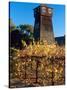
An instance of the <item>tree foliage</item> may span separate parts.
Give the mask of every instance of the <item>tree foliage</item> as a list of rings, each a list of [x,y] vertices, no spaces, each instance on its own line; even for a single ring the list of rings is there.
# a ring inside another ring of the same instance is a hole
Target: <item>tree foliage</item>
[[[10,46],[13,47],[22,49],[24,47],[28,45],[32,42],[33,42],[33,35],[32,30],[33,32],[33,26],[28,24],[27,24],[16,26],[15,25],[12,21],[10,18],[9,22],[11,23],[9,25],[10,29],[9,27],[10,31],[9,29],[10,33],[10,43],[11,41]],[[27,45],[25,45],[26,42]]]
[[[23,24],[25,25],[22,24],[18,26],[22,29],[20,30],[25,30],[29,32],[33,32],[33,26],[28,24]]]
[[[10,32],[16,29],[16,25],[13,23],[12,19],[9,19],[9,30]]]

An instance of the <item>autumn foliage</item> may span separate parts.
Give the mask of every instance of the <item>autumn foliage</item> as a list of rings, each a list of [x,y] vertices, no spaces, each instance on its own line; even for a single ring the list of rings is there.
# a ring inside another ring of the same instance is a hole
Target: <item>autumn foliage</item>
[[[37,86],[52,85],[61,85],[65,83],[65,50],[64,46],[58,46],[57,44],[53,44],[49,45],[47,43],[43,44],[37,43],[36,45],[34,42],[33,46],[31,43],[30,45],[25,47],[24,49],[20,50],[12,48],[10,50],[10,86],[13,87],[18,87],[33,86]]]

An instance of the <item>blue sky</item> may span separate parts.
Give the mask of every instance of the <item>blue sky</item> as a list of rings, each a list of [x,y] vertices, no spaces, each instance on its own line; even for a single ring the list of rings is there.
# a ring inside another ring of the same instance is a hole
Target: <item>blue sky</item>
[[[33,9],[41,4],[37,3],[31,3],[17,2],[10,2],[10,17],[16,26],[20,25],[21,24],[30,24],[34,26],[34,19],[35,21],[34,17],[34,13]],[[62,36],[65,34],[65,6],[63,5],[47,4],[47,6],[53,8],[53,15],[52,19],[53,27],[54,35],[55,37]]]

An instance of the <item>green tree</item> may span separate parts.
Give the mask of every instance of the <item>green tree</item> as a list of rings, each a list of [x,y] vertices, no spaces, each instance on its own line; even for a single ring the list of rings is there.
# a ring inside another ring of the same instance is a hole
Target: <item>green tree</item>
[[[22,40],[23,40],[28,44],[30,44],[33,40],[33,26],[28,24],[24,24],[23,26],[22,24],[17,27],[21,29],[22,36]],[[26,33],[24,33],[25,30]]]
[[[26,30],[32,33],[33,33],[33,26],[28,24],[24,24],[23,26],[22,24],[18,26],[22,29],[20,30]]]
[[[12,19],[9,19],[9,32],[10,32],[16,29],[16,25],[13,23]]]

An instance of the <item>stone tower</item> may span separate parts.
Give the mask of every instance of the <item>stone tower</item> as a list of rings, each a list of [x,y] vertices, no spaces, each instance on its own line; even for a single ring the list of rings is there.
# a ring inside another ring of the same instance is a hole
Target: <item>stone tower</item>
[[[43,41],[47,41],[49,44],[54,42],[55,41],[54,38],[53,28],[52,21],[52,16],[53,12],[52,11],[53,9],[49,7],[47,7],[47,6],[42,4],[42,5],[39,6],[34,9],[35,25],[34,23],[34,38],[37,42],[38,40]]]

